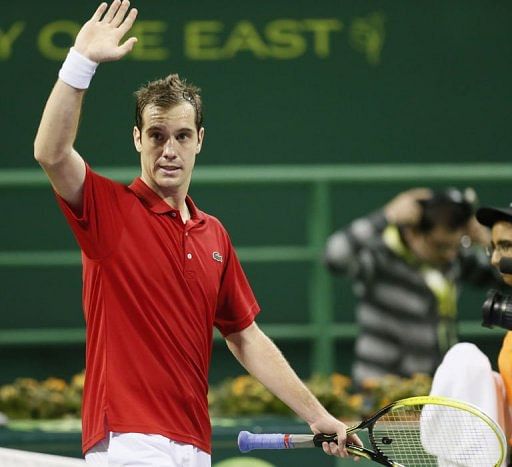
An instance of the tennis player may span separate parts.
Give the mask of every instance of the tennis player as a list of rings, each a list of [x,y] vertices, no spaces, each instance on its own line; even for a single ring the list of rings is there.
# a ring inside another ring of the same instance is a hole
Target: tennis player
[[[338,433],[338,443],[324,444],[326,454],[345,457],[346,425],[329,414],[298,378],[278,349],[254,322],[259,308],[227,233],[218,220],[200,210],[188,195],[194,164],[204,142],[200,90],[173,74],[145,85],[136,92],[136,124],[133,130],[133,141],[140,158],[141,174],[128,187],[97,174],[74,148],[83,98],[98,65],[103,62],[119,60],[131,51],[138,40],[134,37],[123,39],[134,23],[138,12],[126,1],[115,0],[109,5],[103,2],[81,29],[59,73],[59,77],[48,99],[35,140],[35,157],[48,176],[63,212],[82,251],[83,267],[83,301],[86,325],[86,377],[83,405],[83,450],[90,465],[210,466],[211,428],[208,414],[207,381],[214,325],[220,330],[233,354],[245,368],[308,423],[313,432]],[[356,436],[349,436],[350,441],[361,444]]]

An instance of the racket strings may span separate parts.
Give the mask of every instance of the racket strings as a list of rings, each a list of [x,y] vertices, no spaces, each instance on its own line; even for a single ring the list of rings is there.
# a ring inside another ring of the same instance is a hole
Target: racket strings
[[[484,420],[470,412],[457,408],[441,405],[429,404],[425,405],[401,406],[393,409],[378,420],[373,427],[371,436],[376,448],[389,459],[409,467],[437,466],[450,467],[491,467],[497,464],[501,455],[500,443],[494,431]]]

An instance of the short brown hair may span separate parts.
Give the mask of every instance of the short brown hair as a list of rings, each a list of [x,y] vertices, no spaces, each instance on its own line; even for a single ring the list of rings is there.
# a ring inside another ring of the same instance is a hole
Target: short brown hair
[[[135,122],[140,131],[142,128],[142,115],[144,110],[147,105],[152,104],[163,109],[167,109],[184,102],[188,102],[195,108],[195,123],[198,131],[202,127],[203,121],[202,102],[199,88],[189,83],[185,79],[181,80],[178,74],[170,74],[167,77],[149,82],[142,86],[134,93],[136,100],[136,109]]]

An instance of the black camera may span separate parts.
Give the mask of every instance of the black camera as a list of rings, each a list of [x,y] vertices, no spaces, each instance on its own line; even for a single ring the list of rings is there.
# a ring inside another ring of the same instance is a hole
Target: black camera
[[[512,296],[504,294],[496,290],[491,290],[487,292],[487,297],[482,307],[483,320],[482,325],[491,328],[495,325],[508,330],[512,330]]]

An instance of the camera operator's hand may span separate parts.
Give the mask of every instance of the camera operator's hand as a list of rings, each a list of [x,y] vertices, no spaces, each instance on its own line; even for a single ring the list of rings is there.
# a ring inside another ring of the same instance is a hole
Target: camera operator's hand
[[[384,208],[384,213],[388,223],[403,225],[415,225],[420,221],[422,209],[419,201],[428,199],[432,197],[432,190],[425,188],[414,188],[401,193],[391,200]]]
[[[468,234],[473,244],[479,244],[483,246],[488,246],[491,242],[491,233],[489,229],[478,222],[475,217],[472,217],[468,224]]]

